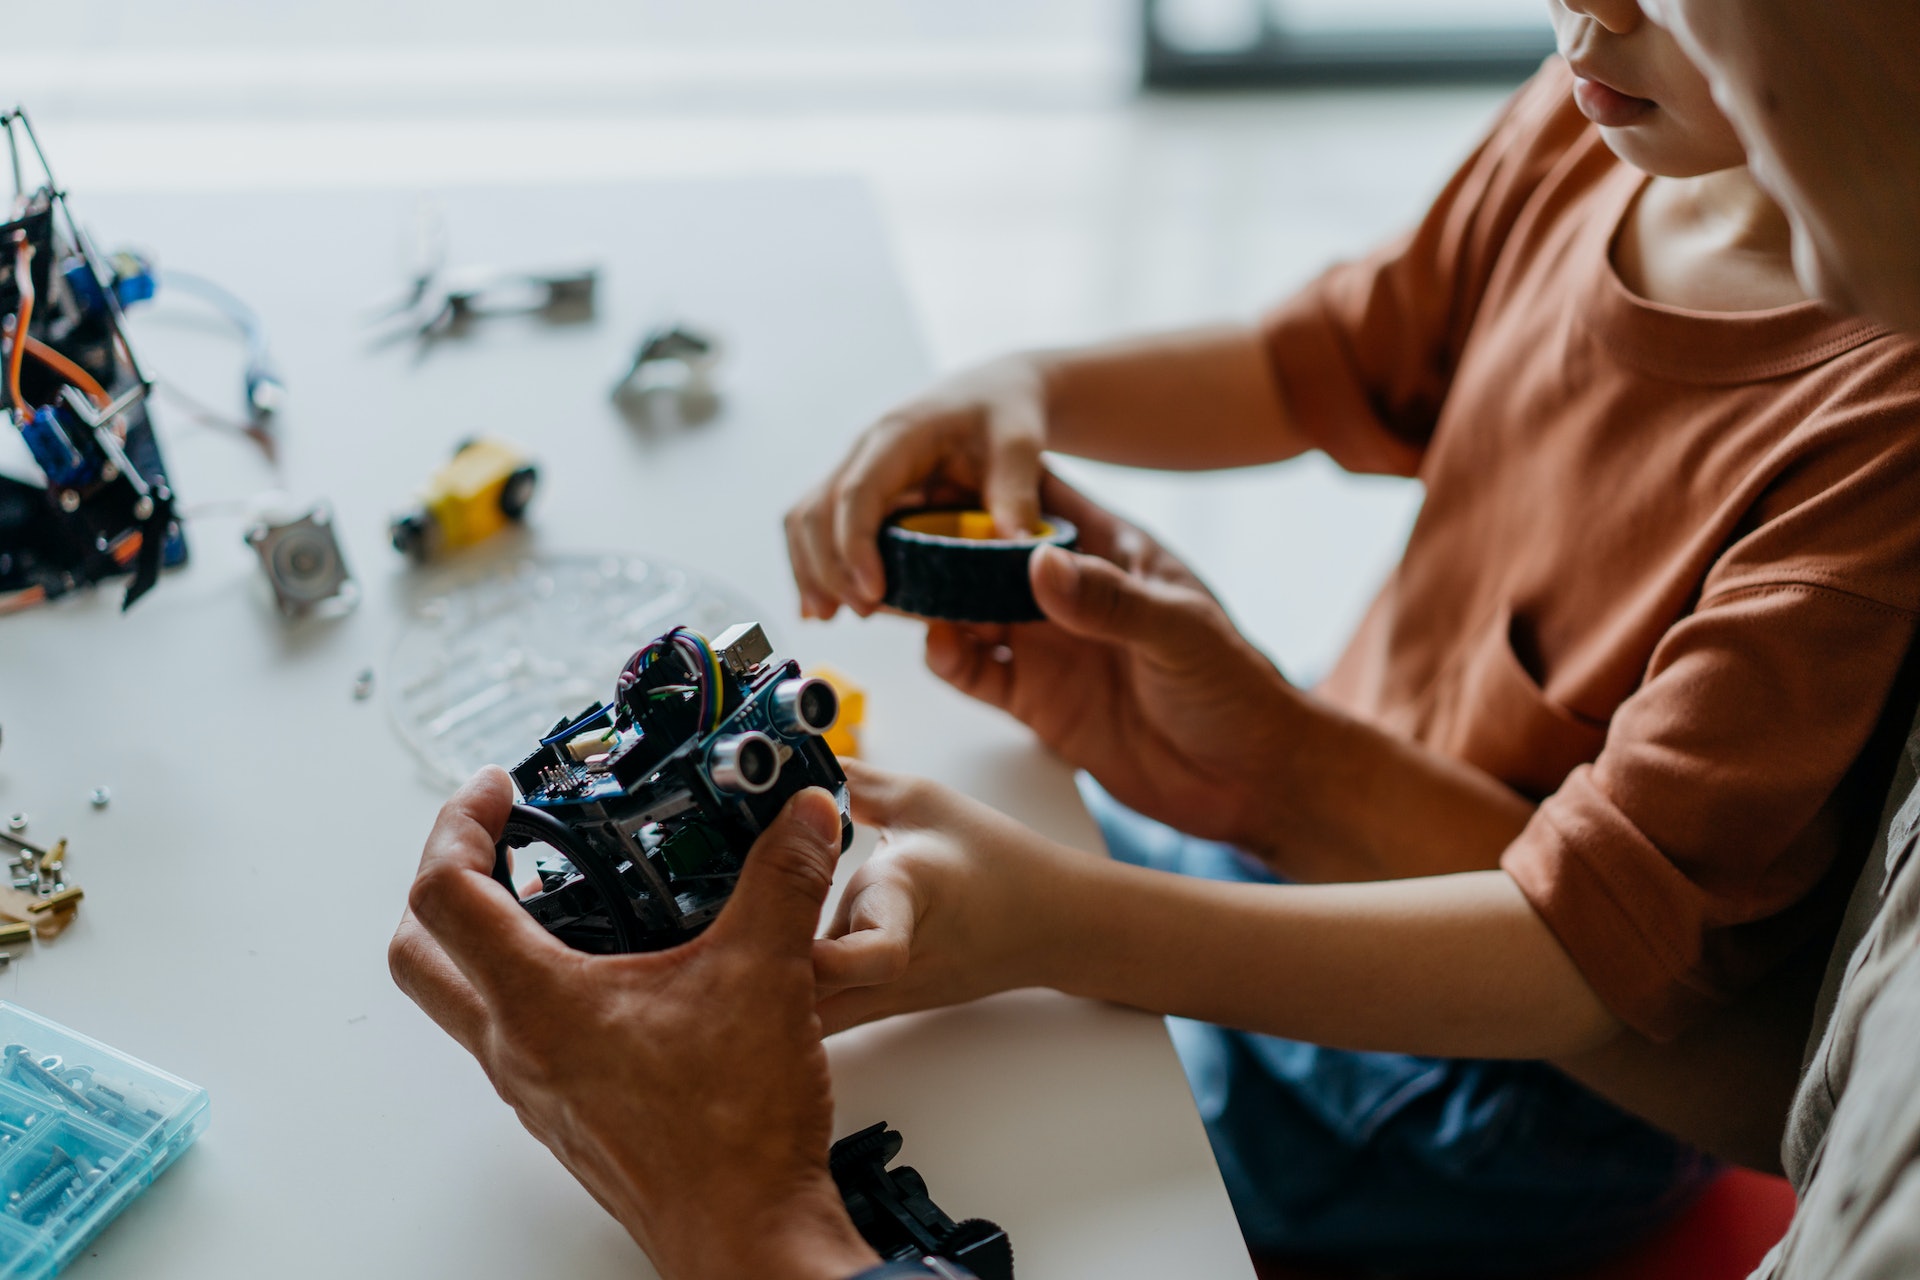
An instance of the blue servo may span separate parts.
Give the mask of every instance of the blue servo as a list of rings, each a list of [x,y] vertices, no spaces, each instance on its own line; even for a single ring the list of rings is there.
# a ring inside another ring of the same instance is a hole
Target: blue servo
[[[34,459],[54,486],[71,489],[90,484],[99,478],[100,470],[92,455],[76,447],[69,431],[83,429],[81,424],[73,423],[63,409],[51,404],[39,408],[21,428],[22,437]]]

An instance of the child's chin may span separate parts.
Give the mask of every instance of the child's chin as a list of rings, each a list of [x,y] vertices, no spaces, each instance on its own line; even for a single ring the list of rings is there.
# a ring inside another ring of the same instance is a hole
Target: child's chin
[[[1689,145],[1685,139],[1672,139],[1666,124],[1657,114],[1638,124],[1615,128],[1601,127],[1601,136],[1611,151],[1623,162],[1652,176],[1670,178],[1690,178],[1741,166],[1745,157],[1727,155],[1716,149]]]

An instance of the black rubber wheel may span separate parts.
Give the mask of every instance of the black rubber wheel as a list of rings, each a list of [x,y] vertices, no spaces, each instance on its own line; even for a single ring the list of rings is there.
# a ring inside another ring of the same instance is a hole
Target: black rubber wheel
[[[538,473],[534,466],[526,466],[512,472],[504,483],[500,494],[499,505],[504,515],[515,521],[523,518],[532,500],[537,487]]]
[[[896,513],[881,530],[880,549],[886,584],[885,605],[921,617],[968,623],[1019,623],[1045,620],[1031,590],[1027,566],[1033,552],[1042,545],[1056,545],[1071,550],[1077,545],[1077,530],[1069,521],[1045,515],[1046,531],[1029,537],[978,539],[934,531],[938,526],[967,512],[954,508],[927,508]]]
[[[643,930],[616,872],[601,856],[576,839],[566,825],[547,813],[527,805],[515,804],[511,811],[500,840],[496,844],[492,877],[519,901],[511,872],[510,849],[537,843],[547,844],[565,855],[595,892],[607,910],[609,921],[621,953],[642,950]]]

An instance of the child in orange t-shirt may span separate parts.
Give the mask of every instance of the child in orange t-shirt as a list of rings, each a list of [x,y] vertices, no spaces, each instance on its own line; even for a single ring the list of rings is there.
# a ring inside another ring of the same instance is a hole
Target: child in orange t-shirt
[[[1671,1214],[1711,1174],[1710,1162],[1539,1063],[1679,1035],[1834,923],[1851,827],[1873,819],[1874,732],[1920,615],[1920,350],[1810,302],[1793,276],[1787,220],[1755,182],[1702,77],[1632,0],[1556,0],[1562,55],[1520,91],[1414,232],[1366,259],[1335,268],[1255,327],[1230,327],[1002,361],[953,380],[881,421],[787,523],[803,610],[871,612],[881,596],[874,532],[889,507],[945,486],[976,490],[1010,533],[1047,508],[1082,525],[1088,555],[1036,552],[1031,579],[1049,623],[1008,629],[929,627],[928,663],[961,689],[1009,710],[1100,785],[1088,792],[1118,864],[1082,858],[932,785],[854,769],[855,817],[882,828],[889,853],[861,870],[815,963],[828,1026],[1039,984],[1187,1017],[1175,1034],[1247,1236],[1256,1248],[1403,1269],[1487,1273],[1573,1264],[1627,1242]],[[1403,559],[1331,676],[1310,698],[1288,687],[1191,576],[1153,543],[1043,475],[1042,450],[1183,470],[1274,461],[1315,447],[1350,469],[1420,476],[1428,495]]]

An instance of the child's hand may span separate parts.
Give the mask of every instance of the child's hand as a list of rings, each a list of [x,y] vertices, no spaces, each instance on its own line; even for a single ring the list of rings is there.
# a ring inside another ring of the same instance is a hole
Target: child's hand
[[[1012,355],[949,378],[868,428],[826,481],[803,498],[785,517],[786,536],[803,616],[828,619],[843,603],[864,617],[880,607],[885,580],[876,544],[885,516],[907,503],[979,495],[1003,533],[1010,536],[1035,529],[1040,515],[1039,491],[1046,436],[1045,388],[1039,366],[1029,357]]]
[[[935,783],[847,761],[855,821],[878,829],[881,849],[852,877],[826,938],[815,941],[813,955],[819,1011],[826,1034],[903,1012],[951,1005],[1017,987],[1057,985],[1052,944],[1062,932],[1051,923],[1074,905],[1074,871],[1103,860],[1057,844],[989,808]]]
[[[1264,850],[1291,822],[1285,807],[1304,779],[1300,769],[1323,745],[1327,717],[1288,684],[1270,660],[1242,636],[1214,596],[1179,560],[1142,533],[1050,476],[1045,481],[1046,507],[1075,522],[1084,555],[1047,549],[1035,554],[1031,570],[1034,593],[1050,622],[1009,626],[931,625],[927,639],[927,666],[956,688],[1013,714],[1069,762],[1090,772],[1122,803],[1187,833]]]

